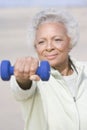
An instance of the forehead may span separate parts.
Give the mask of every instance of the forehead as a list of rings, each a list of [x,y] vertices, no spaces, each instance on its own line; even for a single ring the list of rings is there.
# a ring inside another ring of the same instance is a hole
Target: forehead
[[[36,35],[41,35],[42,34],[47,35],[49,33],[66,33],[67,31],[67,30],[64,24],[63,23],[59,23],[51,22],[50,23],[46,23],[40,24],[36,32]]]

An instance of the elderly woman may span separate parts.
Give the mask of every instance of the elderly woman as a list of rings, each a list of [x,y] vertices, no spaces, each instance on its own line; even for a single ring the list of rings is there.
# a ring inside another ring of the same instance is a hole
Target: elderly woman
[[[65,11],[59,11],[55,9],[46,9],[41,11],[37,14],[36,15],[32,21],[32,26],[29,36],[31,33],[30,40],[31,44],[33,44],[38,55],[38,58],[28,57],[22,58],[17,60],[15,64],[14,76],[12,77],[11,82],[11,86],[13,91],[16,98],[22,105],[22,109],[24,117],[25,123],[25,130],[87,130],[87,66],[82,63],[73,59],[68,55],[71,50],[76,44],[78,40],[78,25],[74,18],[69,14]],[[39,76],[35,74],[36,71],[40,60],[47,60],[49,63],[51,67],[50,75],[50,79],[47,81],[42,81]]]

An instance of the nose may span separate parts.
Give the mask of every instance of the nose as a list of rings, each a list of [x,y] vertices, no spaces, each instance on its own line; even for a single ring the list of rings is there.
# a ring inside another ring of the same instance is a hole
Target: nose
[[[55,48],[54,47],[52,43],[53,42],[48,42],[46,48],[47,51],[51,51]]]

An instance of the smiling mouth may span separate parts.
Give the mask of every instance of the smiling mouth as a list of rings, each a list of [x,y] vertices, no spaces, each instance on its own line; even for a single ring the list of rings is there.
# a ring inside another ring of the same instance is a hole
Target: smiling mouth
[[[48,60],[52,60],[56,58],[57,54],[53,54],[51,55],[46,55],[46,57]]]

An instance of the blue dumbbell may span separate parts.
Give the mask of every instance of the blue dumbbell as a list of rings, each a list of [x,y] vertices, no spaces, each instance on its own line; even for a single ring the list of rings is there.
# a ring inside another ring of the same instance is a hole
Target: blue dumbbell
[[[11,65],[10,61],[6,60],[3,60],[1,63],[0,67],[0,71],[1,79],[5,81],[11,80],[10,79],[12,74],[13,76],[14,73],[14,66],[11,66]],[[50,66],[48,62],[49,61],[42,61],[41,60],[40,65],[37,69],[36,73],[39,77],[40,75],[41,80],[46,81],[48,81],[50,76]]]

